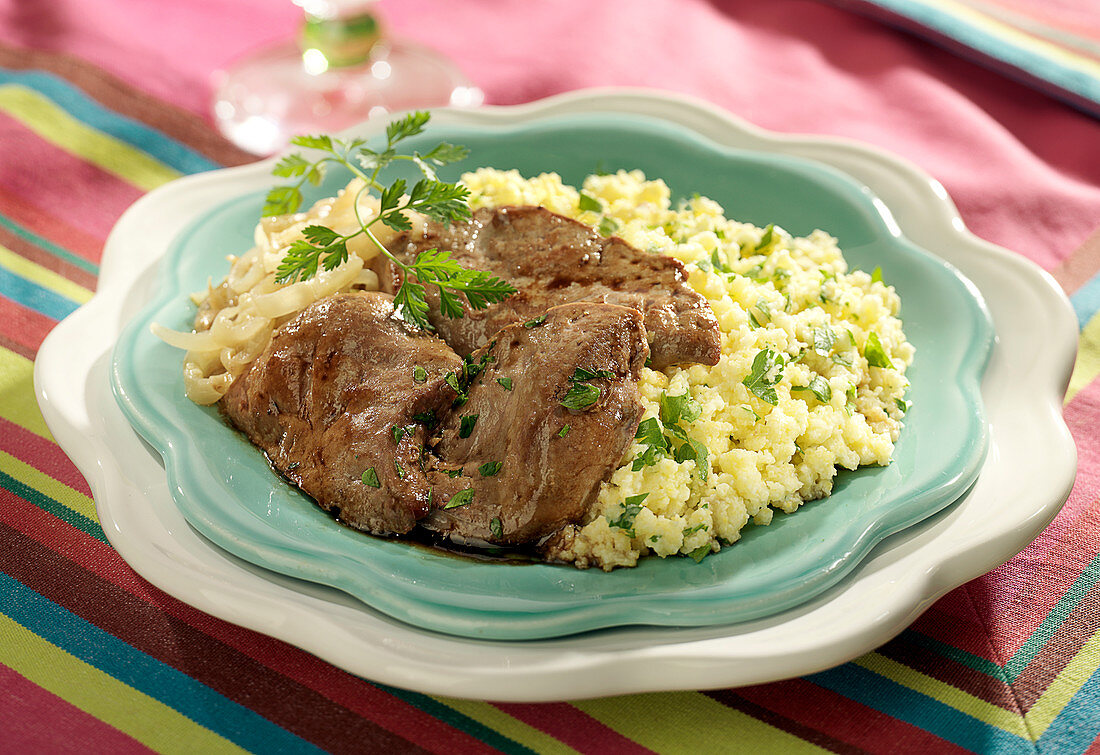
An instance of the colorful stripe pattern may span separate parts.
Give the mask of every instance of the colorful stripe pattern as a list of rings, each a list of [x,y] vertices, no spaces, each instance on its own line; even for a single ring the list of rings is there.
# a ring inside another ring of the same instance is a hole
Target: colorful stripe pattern
[[[1090,0],[1064,0],[1058,3],[1047,0],[832,0],[835,4],[858,10],[936,42],[949,49],[1044,91],[1094,115],[1100,115],[1100,25],[1095,22],[1095,7]]]
[[[654,694],[547,704],[499,704],[436,697],[380,686],[344,673],[291,646],[207,616],[152,587],[134,574],[105,541],[86,483],[51,439],[34,402],[31,371],[36,350],[51,326],[90,297],[105,233],[126,205],[150,188],[179,174],[244,162],[249,158],[216,138],[200,120],[149,99],[94,69],[59,56],[0,50],[0,326],[0,738],[10,751],[132,751],[188,749],[212,753],[249,751],[486,752],[710,752],[723,743],[747,751],[1082,752],[1100,743],[1100,572],[1100,450],[1093,442],[1100,415],[1100,235],[1057,270],[1081,317],[1081,353],[1065,412],[1080,442],[1082,472],[1068,505],[1038,541],[1006,566],[947,595],[890,644],[849,664],[801,679],[735,690]],[[50,186],[29,186],[49,170],[75,179]]]

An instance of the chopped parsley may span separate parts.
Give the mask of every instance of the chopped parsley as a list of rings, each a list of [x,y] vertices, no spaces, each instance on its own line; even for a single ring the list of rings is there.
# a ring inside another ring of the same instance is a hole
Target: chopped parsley
[[[594,371],[579,367],[574,370],[574,373],[569,380],[576,382],[588,381],[600,378],[611,380],[615,379],[615,374],[609,370],[596,370]]]
[[[720,258],[717,247],[711,252],[710,263],[713,269],[714,270],[723,273],[730,273],[733,271]]]
[[[598,226],[599,233],[605,236],[612,236],[620,227],[620,223],[612,217],[604,216],[601,220]]]
[[[362,473],[361,480],[364,485],[375,488],[380,488],[381,486],[376,470],[373,466],[368,468]]]
[[[670,447],[670,442],[664,435],[659,421],[655,416],[641,422],[636,433],[635,439],[640,441],[645,448],[634,460],[632,464],[632,471],[638,471],[647,466],[652,466],[660,459],[665,457]]]
[[[682,420],[686,422],[691,422],[697,419],[701,413],[701,408],[688,392],[684,394],[673,396],[663,393],[659,401],[659,416],[662,423],[666,425],[676,424]]]
[[[867,360],[869,365],[881,368],[893,369],[893,365],[882,345],[877,334],[873,331],[869,333],[864,349],[864,355]]]
[[[635,519],[637,515],[643,507],[643,502],[649,493],[643,493],[627,497],[622,504],[622,512],[618,518],[608,521],[608,526],[622,529],[631,538],[635,537],[634,526]]]
[[[822,403],[827,403],[831,400],[832,392],[830,383],[823,377],[819,375],[815,375],[808,386],[796,386],[791,388],[791,392],[798,391],[807,391],[812,393],[816,399]]]
[[[578,204],[578,209],[581,211],[587,211],[599,213],[603,213],[603,205],[599,200],[581,191],[580,193]]]
[[[479,414],[463,415],[460,420],[460,426],[458,434],[460,438],[468,438],[471,434],[479,417]]]
[[[557,435],[559,438],[563,438],[570,432],[571,428],[570,424],[566,424],[558,431]]]
[[[813,342],[812,347],[815,352],[824,356],[830,354],[836,341],[836,333],[831,327],[825,326],[812,328],[812,336]]]
[[[768,249],[773,243],[775,239],[775,228],[774,224],[769,224],[766,228],[760,240],[756,246],[754,251],[760,252]]]
[[[499,539],[503,537],[503,530],[502,523],[499,517],[493,517],[490,521],[489,526],[490,532],[492,536]]]
[[[697,563],[700,563],[705,557],[711,553],[711,548],[710,543],[699,547],[687,554],[690,557]]]
[[[422,383],[426,382],[428,375],[427,370],[423,366],[417,365],[413,367],[413,380],[417,383]]]
[[[697,532],[709,529],[708,525],[704,523],[700,523],[688,528],[683,529],[683,535],[685,538]]]
[[[472,502],[474,492],[472,488],[467,488],[453,495],[445,505],[443,509],[449,509],[467,505]]]
[[[572,410],[582,411],[592,407],[599,400],[601,393],[600,388],[587,382],[599,378],[610,380],[615,379],[615,374],[608,370],[590,370],[585,368],[577,367],[570,379],[572,385],[560,402],[562,406]]]
[[[599,400],[600,394],[600,389],[596,386],[585,383],[574,383],[560,401],[560,404],[568,409],[580,411],[590,408]]]
[[[763,401],[772,405],[778,405],[778,397],[774,387],[781,381],[785,364],[783,357],[768,347],[759,352],[754,359],[750,373],[742,382],[756,396]]]
[[[524,328],[533,328],[543,324],[547,318],[547,314],[543,314],[539,316],[528,321],[524,323]]]
[[[494,476],[499,472],[503,465],[503,462],[499,461],[492,461],[481,465],[479,468],[479,472],[482,477],[487,477]]]
[[[427,426],[432,426],[437,422],[437,418],[433,409],[428,411],[415,414],[411,417],[415,422],[423,424]]]
[[[496,378],[496,382],[500,385],[506,390],[511,391],[513,390],[513,382],[511,378],[505,377]]]

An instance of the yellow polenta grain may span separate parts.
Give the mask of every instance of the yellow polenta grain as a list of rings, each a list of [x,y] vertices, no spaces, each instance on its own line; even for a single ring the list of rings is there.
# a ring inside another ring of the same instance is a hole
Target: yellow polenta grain
[[[829,495],[837,469],[889,464],[902,423],[908,382],[904,374],[914,355],[898,320],[899,300],[893,288],[864,271],[849,271],[835,239],[821,229],[799,239],[776,227],[761,228],[725,218],[720,205],[704,196],[673,204],[668,186],[635,170],[588,177],[578,192],[552,173],[524,179],[517,171],[482,169],[462,176],[475,207],[534,203],[617,235],[638,248],[672,256],[685,264],[690,285],[708,299],[721,328],[721,356],[718,364],[642,370],[639,391],[645,411],[641,425],[657,434],[637,439],[601,489],[590,521],[567,531],[550,555],[583,567],[633,566],[642,556],[690,555],[698,559],[736,541],[746,525],[768,525],[775,510],[792,513],[804,502]]]

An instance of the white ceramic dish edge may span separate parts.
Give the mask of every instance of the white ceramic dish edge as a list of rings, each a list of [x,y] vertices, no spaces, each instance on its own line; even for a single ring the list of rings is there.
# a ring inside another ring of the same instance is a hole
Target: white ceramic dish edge
[[[91,484],[101,522],[110,542],[139,574],[170,594],[217,617],[283,639],[349,671],[380,682],[433,694],[524,701],[567,699],[653,690],[713,688],[763,682],[825,669],[875,648],[903,629],[940,595],[1002,563],[1027,545],[1055,515],[1069,493],[1076,471],[1076,451],[1061,416],[1061,403],[1076,351],[1076,322],[1064,295],[1051,278],[1026,260],[970,235],[940,185],[907,163],[851,141],[767,134],[699,101],[660,93],[619,89],[582,91],[518,107],[437,113],[436,118],[471,124],[521,121],[541,116],[594,111],[627,112],[674,121],[721,144],[798,155],[833,165],[862,181],[890,208],[904,235],[954,264],[983,291],[1000,335],[982,387],[991,425],[990,453],[977,484],[964,499],[941,515],[883,543],[849,578],[818,600],[768,620],[708,629],[626,629],[531,643],[490,643],[444,637],[395,622],[336,592],[266,573],[218,550],[191,530],[173,506],[159,457],[142,444],[115,406],[107,381],[110,351],[119,330],[147,297],[158,257],[190,218],[241,192],[241,183],[270,170],[270,162],[185,178],[148,195],[127,211],[107,242],[97,296],[49,334],[35,365],[36,391],[48,426]],[[997,501],[999,517],[987,517],[989,501]]]

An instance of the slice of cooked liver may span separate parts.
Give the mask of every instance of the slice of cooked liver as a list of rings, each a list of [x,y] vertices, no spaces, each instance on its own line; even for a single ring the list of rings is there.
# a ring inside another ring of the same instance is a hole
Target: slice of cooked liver
[[[512,324],[494,335],[493,341],[469,357],[471,364],[485,366],[468,390],[468,400],[441,422],[427,477],[434,488],[432,511],[422,524],[458,542],[510,544],[536,542],[566,525],[581,521],[596,497],[601,482],[621,463],[643,414],[636,381],[649,353],[640,312],[629,307],[585,302],[551,307],[539,325]],[[560,403],[577,384],[598,389],[598,398],[586,409],[570,409]],[[473,490],[468,504],[448,509],[445,505],[464,490]]]
[[[429,286],[430,321],[439,334],[463,356],[486,344],[500,328],[535,318],[553,306],[578,301],[600,302],[630,307],[642,313],[654,369],[682,363],[716,364],[720,354],[719,327],[708,302],[687,284],[683,264],[669,256],[637,250],[618,237],[603,237],[593,228],[540,207],[523,206],[479,209],[468,222],[445,225],[427,222],[423,237],[415,238],[402,233],[388,247],[402,262],[411,263],[421,252],[431,249],[447,250],[460,265],[493,273],[516,287],[519,291],[502,302],[481,310],[466,309],[463,319],[449,319],[440,315],[437,290]],[[376,267],[383,289],[393,293],[401,283],[401,270],[380,254]]]
[[[447,411],[458,393],[444,381],[445,374],[460,369],[463,361],[443,341],[396,318],[390,296],[379,293],[338,294],[315,303],[277,330],[267,348],[233,384],[220,403],[225,416],[266,453],[275,468],[346,524],[377,534],[406,534],[429,511],[430,485],[421,469],[425,431],[417,415]],[[363,472],[373,467],[380,487],[364,484]]]

